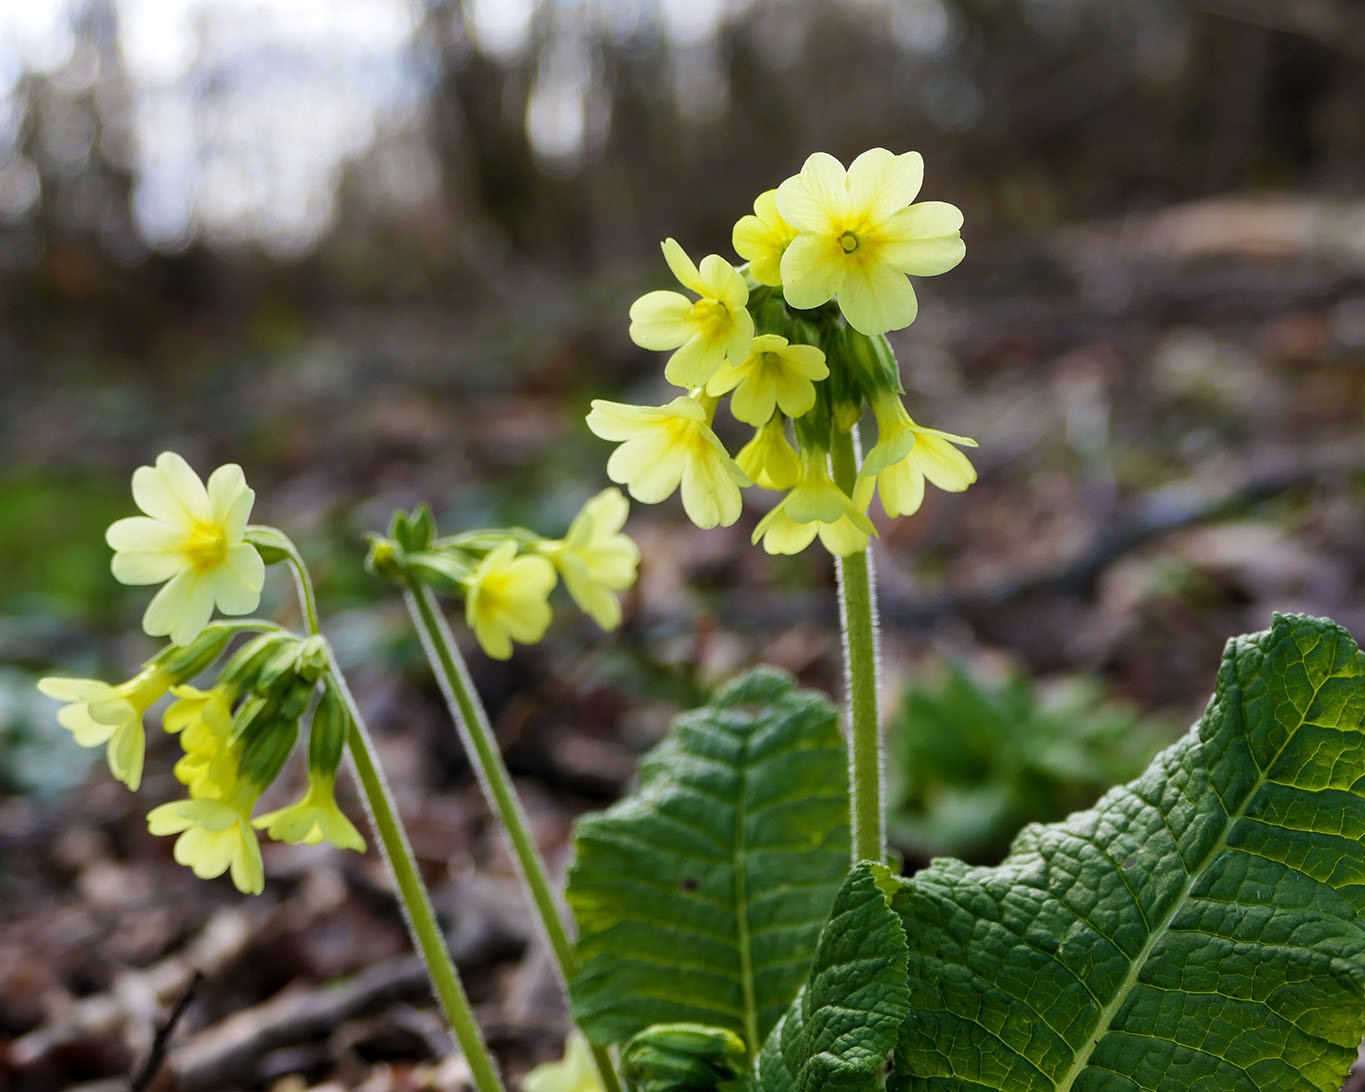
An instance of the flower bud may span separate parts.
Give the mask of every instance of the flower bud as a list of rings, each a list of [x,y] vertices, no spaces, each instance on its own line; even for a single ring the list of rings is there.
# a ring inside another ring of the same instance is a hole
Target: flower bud
[[[721,1086],[723,1082],[739,1078],[746,1067],[747,1054],[744,1043],[732,1031],[695,1024],[677,1023],[652,1026],[635,1036],[625,1047],[622,1054],[622,1067],[629,1087],[638,1092],[706,1092]]]
[[[268,698],[257,697],[245,703],[234,718],[234,734],[243,747],[239,768],[241,777],[262,790],[272,784],[292,752],[298,736],[298,715],[290,716]]]
[[[900,395],[904,390],[896,357],[886,337],[881,334],[870,336],[861,333],[851,327],[845,327],[842,332],[842,351],[849,371],[869,402],[889,391]]]
[[[182,683],[193,679],[218,659],[230,639],[231,633],[226,627],[209,626],[187,646],[171,646],[155,661],[168,675],[174,683]]]
[[[264,633],[250,640],[234,653],[219,676],[218,685],[228,689],[235,694],[245,693],[256,688],[262,672],[281,649],[294,641],[289,635],[278,633]]]
[[[324,681],[323,693],[313,714],[310,727],[308,758],[308,771],[333,778],[340,767],[351,723],[350,716],[335,684],[329,679]]]

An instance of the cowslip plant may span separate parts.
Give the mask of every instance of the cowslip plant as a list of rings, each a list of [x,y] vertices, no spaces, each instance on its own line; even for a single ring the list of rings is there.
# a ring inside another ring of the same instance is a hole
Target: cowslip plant
[[[559,539],[516,526],[439,534],[429,508],[399,513],[370,545],[367,568],[398,585],[488,802],[506,835],[570,1000],[575,1025],[563,1058],[527,1075],[528,1092],[808,1092],[889,1088],[906,1092],[1326,1092],[1339,1086],[1365,1025],[1365,654],[1330,620],[1278,615],[1268,631],[1230,641],[1205,717],[1140,777],[1058,824],[1028,826],[996,869],[943,860],[906,879],[888,865],[881,780],[872,500],[893,520],[919,511],[927,483],[959,493],[976,481],[967,438],[917,424],[887,334],[914,321],[918,305],[909,277],[942,274],[962,260],[961,213],[943,202],[917,202],[922,159],[874,148],[845,167],[823,152],[758,200],[732,233],[739,267],[712,253],[695,264],[674,239],[663,243],[665,262],[684,290],[649,291],[630,308],[630,336],[643,348],[668,353],[663,378],[684,392],[653,406],[593,401],[587,426],[615,445],[606,474],[644,504],[680,493],[686,515],[702,529],[737,523],[750,486],[781,494],[752,531],[767,553],[797,554],[818,540],[837,565],[847,687],[845,710],[762,667],[723,687],[705,707],[683,715],[643,763],[637,789],[606,812],[579,821],[565,901],[553,886],[440,600],[453,597],[482,652],[500,660],[547,635],[557,583],[602,630],[616,627],[641,554],[624,531],[629,502],[614,488],[591,498]],[[176,699],[162,720],[185,751],[174,772],[188,796],[152,809],[152,832],[177,835],[176,857],[205,877],[228,872],[245,892],[264,884],[256,829],[283,840],[364,848],[333,794],[343,751],[349,754],[435,991],[483,1092],[502,1088],[441,937],[359,712],[320,628],[311,583],[296,547],[280,530],[246,526],[252,499],[239,470],[219,470],[207,485],[167,455],[134,492],[145,514],[111,533],[116,575],[130,583],[161,584],[144,628],[174,641],[125,683],[45,679],[78,743],[106,747],[112,773],[134,790],[142,780],[144,714],[166,692]],[[267,565],[292,568],[307,632],[295,634],[268,620],[210,621],[211,614],[254,611]],[[308,727],[308,790],[299,802],[257,817],[257,805]],[[752,436],[733,456],[714,427],[725,402]],[[870,414],[877,436],[864,455],[857,430]],[[210,686],[194,680],[228,656]]]

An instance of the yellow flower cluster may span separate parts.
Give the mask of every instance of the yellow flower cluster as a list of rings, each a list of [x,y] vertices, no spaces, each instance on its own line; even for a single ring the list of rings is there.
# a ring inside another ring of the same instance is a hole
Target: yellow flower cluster
[[[561,577],[575,603],[605,631],[617,627],[623,615],[618,595],[635,583],[639,557],[638,546],[622,532],[630,506],[619,490],[610,487],[585,502],[562,539],[546,539],[524,528],[480,530],[437,539],[429,511],[423,508],[411,516],[397,512],[387,538],[373,542],[368,563],[373,570],[464,597],[466,621],[485,653],[496,659],[510,658],[514,643],[529,644],[542,640],[553,617],[549,598]]]
[[[961,211],[941,201],[915,202],[924,176],[921,156],[876,148],[859,155],[847,169],[828,153],[812,154],[797,174],[756,198],[754,212],[735,223],[731,244],[748,265],[737,268],[713,253],[696,265],[673,238],[662,243],[665,263],[689,295],[667,290],[647,292],[630,307],[630,336],[641,348],[670,352],[664,379],[687,392],[661,405],[639,406],[595,399],[586,421],[596,436],[619,445],[607,463],[608,476],[642,503],[658,503],[680,490],[685,513],[699,527],[729,526],[741,517],[743,488],[751,485],[787,493],[754,530],[769,553],[798,553],[818,538],[836,556],[860,552],[877,533],[867,514],[875,494],[889,517],[913,514],[922,504],[925,481],[957,493],[976,481],[975,469],[958,448],[976,446],[973,440],[915,424],[904,407],[901,377],[884,334],[913,323],[919,308],[910,276],[933,276],[954,268],[964,257]],[[851,432],[869,407],[877,423],[877,442],[852,479],[835,483],[829,457],[839,433]],[[752,437],[733,458],[715,430],[715,412],[726,395],[733,418],[755,429]]]
[[[255,497],[236,464],[216,469],[205,485],[179,455],[164,452],[153,467],[140,467],[133,476],[132,496],[144,515],[121,519],[105,535],[114,550],[114,576],[126,584],[162,584],[143,617],[144,630],[172,641],[128,681],[115,685],[92,679],[53,677],[39,680],[39,691],[63,704],[57,718],[83,747],[105,747],[110,772],[133,791],[139,789],[145,760],[144,716],[167,694],[174,698],[161,719],[166,732],[178,735],[184,753],[173,769],[188,798],[153,807],[147,822],[153,835],[177,835],[174,858],[205,879],[228,873],[242,892],[259,894],[265,881],[257,827],[277,840],[314,843],[325,839],[340,847],[363,851],[364,840],[337,807],[333,792],[350,721],[326,672],[329,663],[321,637],[295,638],[268,622],[211,623],[213,610],[242,615],[257,607],[266,563],[250,532],[283,539],[279,532],[245,526]],[[289,758],[319,686],[323,687],[309,726],[309,782],[305,797],[293,806],[253,819],[253,808]],[[231,654],[214,684],[203,690],[190,683],[218,662],[235,633],[264,631]]]

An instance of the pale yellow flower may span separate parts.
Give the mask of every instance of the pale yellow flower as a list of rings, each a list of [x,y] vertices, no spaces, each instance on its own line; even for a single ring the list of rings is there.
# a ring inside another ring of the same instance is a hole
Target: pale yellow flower
[[[538,1066],[531,1070],[523,1080],[523,1092],[603,1092],[604,1088],[593,1060],[589,1043],[581,1033],[573,1031],[566,1042],[563,1060]]]
[[[732,242],[735,252],[749,262],[749,271],[759,283],[775,287],[781,285],[780,262],[787,247],[797,235],[796,230],[784,220],[777,207],[777,189],[771,189],[760,195],[754,202],[754,213],[742,217],[733,227]]]
[[[774,414],[769,420],[757,429],[753,438],[736,454],[736,462],[744,473],[757,485],[764,489],[785,490],[795,486],[800,476],[800,457],[788,439],[782,414]]]
[[[859,332],[872,335],[908,326],[917,314],[917,300],[907,275],[928,276],[946,272],[961,262],[966,250],[959,234],[963,218],[957,207],[941,202],[912,203],[922,184],[923,162],[918,153],[895,154],[879,147],[860,154],[846,171],[838,160],[824,152],[810,155],[799,174],[783,182],[777,191],[777,208],[798,233],[782,255],[780,272],[784,296],[791,306],[808,310],[836,297],[844,317]]]
[[[190,867],[197,877],[207,879],[217,877],[230,870],[233,883],[242,893],[259,894],[264,887],[264,871],[258,840],[251,823],[251,812],[260,791],[243,781],[237,794],[231,800],[197,799],[177,801],[159,806],[147,814],[148,828],[153,835],[179,834],[174,849],[174,858],[178,863]]]
[[[290,843],[315,845],[325,841],[337,847],[363,853],[366,847],[364,839],[336,803],[334,778],[319,771],[310,771],[307,789],[303,798],[294,804],[263,815],[254,820],[254,827],[265,830],[271,839]]]
[[[608,461],[607,474],[613,481],[627,486],[632,497],[643,503],[660,503],[681,487],[684,509],[693,523],[702,528],[732,525],[739,517],[742,506],[740,488],[751,484],[711,429],[709,412],[697,399],[683,395],[664,406],[642,407],[594,399],[587,423],[598,437],[621,444]]]
[[[105,539],[116,552],[110,568],[121,583],[136,585],[165,583],[146,609],[143,620],[144,631],[153,636],[169,636],[172,643],[183,646],[191,642],[209,622],[215,606],[227,615],[249,614],[259,603],[265,569],[257,549],[245,541],[245,529],[255,497],[237,464],[219,467],[210,477],[207,487],[180,456],[167,451],[159,456],[154,467],[139,467],[132,477],[133,498],[145,515],[120,519],[109,527]]]
[[[98,680],[55,677],[42,678],[37,687],[45,696],[67,703],[58,713],[58,721],[70,731],[79,745],[89,748],[107,745],[106,758],[112,775],[135,792],[139,787],[143,768],[145,745],[143,718],[147,710],[165,693],[171,682],[170,674],[156,665],[149,665],[133,678],[116,686]]]
[[[875,480],[882,506],[890,517],[913,515],[922,505],[927,481],[948,492],[962,492],[977,480],[977,473],[968,458],[953,445],[976,448],[974,439],[916,425],[897,396],[887,393],[872,402],[879,429],[878,442],[866,458],[861,472],[863,480]]]
[[[497,546],[482,559],[469,577],[466,589],[466,620],[485,652],[494,659],[507,659],[511,656],[513,640],[525,644],[537,642],[543,638],[552,618],[548,598],[557,580],[554,568],[545,558],[534,556],[517,556],[516,542],[506,541]]]
[[[621,622],[621,606],[616,594],[634,585],[640,554],[633,540],[621,532],[629,512],[629,503],[617,488],[608,488],[587,501],[571,524],[565,539],[543,544],[542,551],[558,570],[575,602],[606,631],[615,628]]]
[[[680,283],[700,297],[696,302],[677,292],[666,290],[653,291],[637,299],[630,309],[630,338],[642,348],[662,351],[675,350],[666,365],[665,378],[674,385],[689,388],[703,385],[726,358],[743,359],[754,333],[753,321],[747,309],[748,287],[744,277],[719,255],[707,255],[698,269],[676,241],[670,238],[662,244],[665,259]]]
[[[810,345],[789,343],[785,337],[773,334],[763,334],[753,338],[749,352],[741,361],[724,364],[707,383],[707,394],[720,396],[733,391],[730,405],[731,411],[738,420],[757,427],[767,422],[777,408],[793,419],[801,417],[813,408],[816,398],[814,382],[828,377],[829,371],[822,349]]]
[[[184,753],[173,768],[174,775],[188,790],[192,798],[227,800],[236,793],[239,785],[239,766],[243,750],[241,743],[234,743],[230,693],[221,686],[205,691],[183,685],[171,688],[178,700],[167,710],[162,722],[167,731],[180,734],[180,743]]]
[[[826,453],[816,450],[802,452],[801,481],[758,523],[751,539],[756,543],[762,540],[765,551],[771,554],[793,554],[804,550],[818,536],[829,551],[838,556],[847,556],[865,549],[870,538],[877,534],[865,512],[871,497],[871,485],[857,484],[853,498],[844,493],[830,476]]]

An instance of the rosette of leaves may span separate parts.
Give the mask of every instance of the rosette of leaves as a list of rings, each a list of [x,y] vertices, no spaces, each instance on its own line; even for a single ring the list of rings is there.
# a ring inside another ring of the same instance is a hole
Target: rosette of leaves
[[[1353,1062],[1365,1020],[1365,657],[1344,630],[1324,620],[1287,615],[1266,632],[1230,641],[1206,714],[1186,737],[1157,756],[1144,774],[1061,823],[1026,828],[1002,866],[981,869],[944,859],[906,880],[866,861],[843,880],[808,958],[790,957],[807,968],[804,986],[773,1024],[746,1080],[760,1092],[893,1089],[908,1092],[1178,1092],[1334,1092]],[[602,958],[605,917],[590,918],[584,936],[598,960],[587,986],[574,982],[575,1008],[590,1036],[619,1043],[627,1022],[618,1016],[633,994],[648,999],[639,1019],[650,1020],[660,998],[710,1016],[697,1018],[726,1032],[736,1023],[728,976],[696,975],[697,938],[656,919],[651,960],[623,953],[621,967]],[[618,920],[648,918],[625,883],[613,910]],[[648,815],[657,770],[634,799],[633,819]],[[764,925],[749,912],[748,929]],[[734,1087],[728,1074],[715,1087]]]

